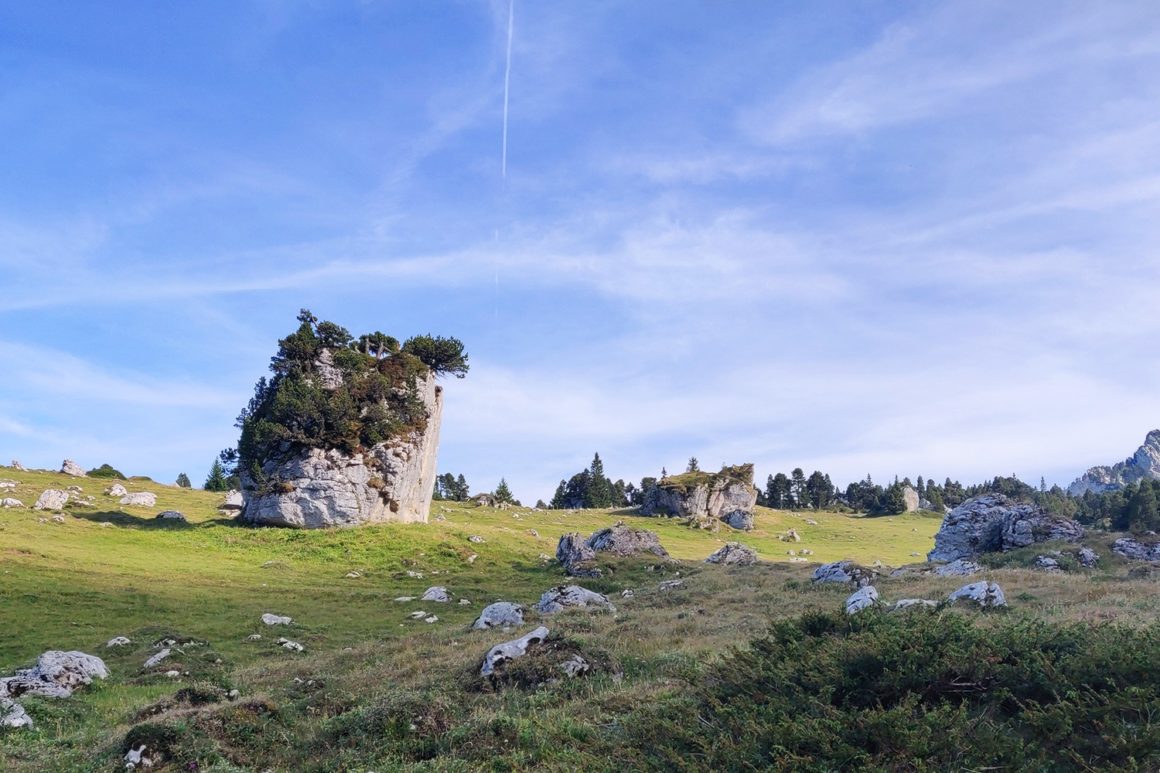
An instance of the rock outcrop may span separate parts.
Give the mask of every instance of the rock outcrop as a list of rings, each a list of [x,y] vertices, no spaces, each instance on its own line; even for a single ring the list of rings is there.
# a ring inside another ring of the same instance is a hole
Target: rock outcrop
[[[598,552],[620,557],[647,554],[668,558],[668,553],[660,543],[657,535],[650,531],[626,526],[619,523],[614,526],[596,531],[585,540],[579,533],[569,533],[561,536],[555,556],[569,575],[577,577],[600,577],[602,572],[594,565]]]
[[[144,507],[152,507],[156,505],[156,495],[151,492],[131,492],[121,497],[118,501],[121,505]]]
[[[847,615],[852,615],[869,608],[876,606],[879,602],[879,595],[876,589],[873,585],[868,585],[861,588],[848,597],[845,603],[845,610]]]
[[[77,477],[87,477],[85,470],[78,464],[74,461],[69,459],[64,459],[60,472],[66,475]]]
[[[757,490],[753,485],[753,464],[724,467],[719,473],[690,472],[662,479],[646,493],[646,501],[641,512],[646,515],[665,514],[689,518],[691,523],[704,528],[716,528],[722,521],[742,531],[753,527],[753,511],[757,497]]]
[[[757,561],[757,552],[752,548],[737,542],[729,542],[706,558],[704,562],[726,565],[754,565]]]
[[[64,508],[69,498],[68,492],[54,489],[48,489],[41,493],[34,505],[34,509],[41,510],[60,510]]]
[[[348,454],[338,450],[306,449],[278,462],[267,462],[261,470],[267,484],[261,485],[243,470],[241,477],[245,504],[238,518],[249,523],[304,528],[341,527],[384,522],[427,522],[436,474],[436,459],[443,402],[442,388],[436,385],[434,376],[417,379],[418,395],[427,414],[426,427],[421,433],[375,445],[363,453]]]
[[[1153,562],[1160,562],[1160,542],[1144,542],[1134,538],[1119,538],[1112,544],[1112,551],[1129,559]]]
[[[53,698],[68,698],[79,687],[90,684],[95,679],[106,679],[109,675],[108,669],[100,658],[77,651],[46,651],[38,659],[36,665],[28,669],[17,670],[14,676],[0,679],[0,726],[31,728],[34,723],[15,699],[27,695]]]
[[[484,659],[480,672],[482,676],[488,676],[493,674],[495,670],[510,660],[524,656],[530,646],[544,641],[549,634],[549,629],[541,625],[524,636],[514,640],[497,645],[489,650]]]
[[[105,494],[108,496],[119,497],[126,496],[128,493],[127,489],[120,483],[114,483],[106,489]]]
[[[244,499],[242,493],[236,490],[229,490],[226,495],[224,502],[217,508],[220,510],[238,512],[244,509]]]
[[[963,586],[949,595],[947,599],[948,603],[963,601],[975,603],[984,608],[1006,607],[1007,603],[1002,590],[997,583],[982,581]]]
[[[822,565],[815,570],[812,579],[813,583],[840,583],[844,584],[853,583],[860,587],[868,586],[876,575],[874,571],[860,566],[849,560],[840,561]]]
[[[514,603],[501,601],[489,605],[482,610],[478,618],[474,621],[472,628],[478,630],[484,630],[495,627],[511,627],[522,625],[524,621],[522,606]]]
[[[950,561],[972,557],[985,552],[1004,551],[1043,542],[1056,541],[1076,542],[1083,537],[1084,529],[1073,520],[1053,515],[1034,504],[1014,501],[1001,494],[989,494],[968,500],[946,515],[935,538],[935,548],[927,555],[930,561]]]
[[[903,487],[903,497],[905,505],[905,512],[914,512],[921,508],[921,500],[917,490],[908,485]]]
[[[1122,488],[1128,484],[1143,480],[1160,480],[1160,428],[1148,433],[1144,442],[1130,458],[1111,466],[1097,466],[1091,468],[1068,487],[1068,493],[1078,497],[1089,491],[1101,493]]]
[[[615,608],[605,595],[574,585],[556,587],[545,592],[535,606],[536,610],[542,614],[555,614],[569,607],[576,607],[580,608],[593,606],[615,612]]]

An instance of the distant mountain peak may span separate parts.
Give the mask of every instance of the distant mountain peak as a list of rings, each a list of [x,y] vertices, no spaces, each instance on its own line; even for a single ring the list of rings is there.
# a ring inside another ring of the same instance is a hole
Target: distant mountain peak
[[[1074,496],[1080,496],[1089,491],[1099,493],[1119,489],[1128,484],[1145,479],[1160,480],[1160,429],[1155,429],[1147,433],[1144,443],[1131,457],[1112,466],[1100,466],[1092,467],[1069,486],[1068,492]]]

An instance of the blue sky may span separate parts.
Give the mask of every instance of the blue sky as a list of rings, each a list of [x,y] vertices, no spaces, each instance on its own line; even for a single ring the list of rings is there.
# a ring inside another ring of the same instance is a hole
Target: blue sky
[[[183,470],[200,483],[217,451],[237,441],[233,421],[302,306],[358,332],[454,334],[466,343],[473,367],[467,379],[449,382],[439,466],[488,491],[503,475],[525,502],[543,497],[600,451],[608,473],[634,481],[697,456],[705,467],[752,460],[760,477],[799,466],[827,471],[838,481],[920,475],[973,481],[1008,473],[1065,484],[1087,466],[1125,458],[1160,421],[1160,16],[1153,2],[515,2],[505,179],[501,173],[508,2],[258,1],[90,4],[0,2],[0,457],[53,468],[65,457],[170,481]]]

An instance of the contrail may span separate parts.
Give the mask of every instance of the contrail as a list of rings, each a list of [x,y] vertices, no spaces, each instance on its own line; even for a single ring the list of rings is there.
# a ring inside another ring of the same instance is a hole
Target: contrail
[[[503,179],[506,184],[506,168],[508,133],[508,120],[511,62],[513,32],[514,0],[509,0],[509,12],[507,38],[506,62],[504,86],[503,123],[501,169]]]

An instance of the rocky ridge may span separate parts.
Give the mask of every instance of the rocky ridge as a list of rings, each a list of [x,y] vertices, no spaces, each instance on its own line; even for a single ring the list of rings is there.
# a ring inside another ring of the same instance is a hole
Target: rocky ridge
[[[1096,466],[1089,469],[1068,487],[1068,493],[1077,497],[1091,491],[1097,494],[1122,488],[1126,485],[1145,479],[1152,480],[1160,480],[1160,429],[1155,429],[1148,433],[1144,442],[1130,458],[1110,466]]]

